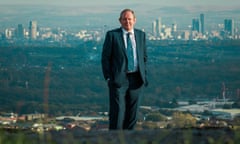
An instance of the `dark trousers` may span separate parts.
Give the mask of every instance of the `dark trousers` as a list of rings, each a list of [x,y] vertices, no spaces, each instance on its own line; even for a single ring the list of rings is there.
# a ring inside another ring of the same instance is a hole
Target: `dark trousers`
[[[110,101],[109,122],[109,129],[111,130],[122,129],[126,129],[130,130],[135,128],[134,127],[137,121],[137,114],[139,107],[142,92],[143,86],[143,82],[142,80],[139,72],[135,72],[137,73],[133,73],[127,74],[128,79],[128,83],[124,84],[119,88],[113,85],[109,84]]]

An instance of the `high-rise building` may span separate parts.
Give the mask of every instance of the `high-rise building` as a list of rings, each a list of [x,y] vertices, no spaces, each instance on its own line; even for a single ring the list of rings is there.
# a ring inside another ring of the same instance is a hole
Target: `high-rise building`
[[[17,38],[22,39],[24,38],[24,29],[22,24],[18,24],[17,30],[16,35],[17,33]]]
[[[173,23],[175,24],[172,24],[171,31],[173,32],[177,32],[177,24]]]
[[[161,18],[159,17],[156,21],[156,27],[158,36],[160,36],[162,31],[162,27]]]
[[[36,39],[37,37],[37,22],[35,21],[30,21],[29,28],[29,35],[30,39]]]
[[[188,31],[183,31],[182,36],[183,39],[185,40],[189,40],[190,36],[190,32]]]
[[[225,19],[224,22],[224,31],[228,33],[229,35],[233,36],[234,34],[234,23],[233,19]]]
[[[12,38],[14,31],[11,30],[13,29],[6,29],[5,32],[5,38],[10,39]]]
[[[195,31],[200,32],[200,28],[199,19],[192,19],[192,31]]]
[[[203,35],[205,31],[204,20],[204,14],[200,14],[200,31]]]
[[[155,36],[157,36],[156,25],[156,21],[153,21],[152,26],[152,32],[153,36],[157,37]]]
[[[174,24],[172,24],[171,30],[171,34],[175,39],[177,36],[177,24],[175,22]]]

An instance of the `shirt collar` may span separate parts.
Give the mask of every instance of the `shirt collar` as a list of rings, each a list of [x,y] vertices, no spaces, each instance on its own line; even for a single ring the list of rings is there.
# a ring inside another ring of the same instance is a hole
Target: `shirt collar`
[[[133,29],[130,31],[129,32],[127,31],[123,28],[122,29],[123,33],[126,34],[130,32],[132,34],[134,34],[134,29]]]

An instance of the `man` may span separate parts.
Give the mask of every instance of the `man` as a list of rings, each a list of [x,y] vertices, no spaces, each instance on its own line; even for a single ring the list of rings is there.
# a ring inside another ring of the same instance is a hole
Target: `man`
[[[104,77],[108,84],[109,90],[109,99],[110,103],[109,118],[109,130],[126,129],[130,130],[133,129],[137,121],[137,112],[139,107],[141,94],[142,94],[143,85],[147,86],[146,71],[146,63],[147,59],[146,46],[145,34],[144,32],[134,28],[136,22],[136,18],[134,12],[130,9],[125,9],[121,12],[119,20],[121,27],[107,32],[103,46],[101,63],[102,61],[102,68]],[[128,50],[132,50],[129,55]],[[128,67],[132,65],[132,69]]]

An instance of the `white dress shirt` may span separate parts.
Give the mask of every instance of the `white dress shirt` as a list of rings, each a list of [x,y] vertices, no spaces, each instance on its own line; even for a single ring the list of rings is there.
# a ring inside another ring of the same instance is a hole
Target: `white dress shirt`
[[[132,30],[129,32],[122,28],[123,32],[123,36],[124,40],[125,48],[127,48],[127,34],[130,33],[130,39],[132,43],[133,52],[134,54],[133,53],[134,61],[134,68],[133,72],[137,71],[138,69],[137,53],[136,48],[136,43],[135,39],[134,30]]]

